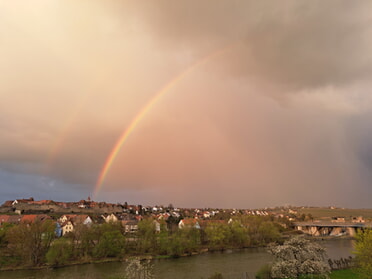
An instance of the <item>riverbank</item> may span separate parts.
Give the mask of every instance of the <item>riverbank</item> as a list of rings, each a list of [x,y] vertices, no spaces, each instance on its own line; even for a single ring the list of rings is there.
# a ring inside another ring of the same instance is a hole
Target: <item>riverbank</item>
[[[179,258],[192,257],[201,255],[206,254],[218,254],[225,253],[238,252],[243,251],[249,249],[264,249],[268,246],[250,246],[241,248],[233,247],[228,247],[219,249],[203,248],[196,252],[189,253],[185,253],[181,255],[174,256],[170,255],[160,255],[142,254],[138,254],[126,255],[120,258],[91,259],[84,259],[72,261],[65,264],[55,265],[51,265],[45,264],[38,266],[24,266],[0,267],[0,271],[9,271],[46,270],[50,269],[50,270],[70,267],[82,265],[99,264],[110,263],[121,263],[126,262],[131,259],[136,258],[142,261],[145,260],[170,260]]]
[[[129,254],[119,258],[113,258],[95,259],[89,258],[78,260],[71,261],[65,264],[55,265],[44,264],[39,266],[10,266],[8,267],[0,266],[0,271],[6,271],[39,270],[57,269],[69,267],[74,266],[94,264],[113,263],[117,263],[126,262],[132,258],[138,258],[141,260],[169,260],[179,258],[188,257],[192,257],[204,254],[214,254],[234,252],[238,252],[243,251],[247,249],[260,249],[268,246],[250,246],[248,247],[243,247],[239,248],[235,247],[226,247],[219,249],[203,248],[196,252],[189,253],[185,253],[181,255],[174,256],[170,255],[162,255],[140,254]],[[325,243],[330,243],[334,241],[351,241],[355,239],[348,236],[337,236],[317,237],[309,236],[306,238]],[[333,258],[347,257],[345,255],[341,255]]]
[[[72,261],[68,263],[59,265],[50,265],[46,264],[38,266],[24,266],[0,267],[0,271],[12,271],[43,270],[64,268],[73,266],[94,264],[111,263],[115,263],[126,262],[131,259],[136,258],[141,261],[148,260],[166,260],[178,258],[183,257],[190,257],[200,255],[207,253],[221,252],[227,250],[241,250],[249,248],[255,248],[253,247],[249,247],[245,248],[236,248],[232,249],[216,250],[202,249],[198,252],[194,252],[180,255],[176,256],[166,255],[145,255],[147,254],[139,255],[127,255],[123,257],[119,258],[92,259],[83,260],[77,261]]]
[[[231,279],[242,278],[242,274],[248,274],[249,278],[255,278],[255,275],[259,268],[272,261],[272,256],[262,247],[254,248],[236,249],[203,253],[203,254],[189,256],[189,255],[176,258],[164,257],[153,257],[152,264],[155,278],[168,279],[173,279],[208,278],[217,272],[221,273],[224,279]],[[127,265],[124,258],[123,261],[115,261],[87,264],[79,264],[71,266],[66,266],[62,268],[48,268],[40,270],[28,270],[8,271],[0,272],[0,279],[22,279],[27,278],[50,279],[63,279],[67,278],[74,279],[104,279],[121,278],[125,271]],[[325,241],[321,242],[327,247],[328,252],[334,259],[351,256],[352,246],[351,240],[341,240],[339,241]],[[334,279],[347,279],[341,277],[339,278],[335,277]],[[142,256],[149,258],[147,254]],[[348,278],[353,279],[353,277]]]

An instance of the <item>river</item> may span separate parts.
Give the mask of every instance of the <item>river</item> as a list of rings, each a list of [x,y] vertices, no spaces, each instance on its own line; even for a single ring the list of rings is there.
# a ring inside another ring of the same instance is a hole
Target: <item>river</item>
[[[247,272],[249,278],[255,278],[254,275],[262,265],[271,261],[271,257],[264,248],[250,248],[242,250],[213,253],[208,253],[200,255],[175,259],[154,260],[154,268],[155,278],[160,279],[194,279],[207,278],[216,272],[221,272],[226,279],[241,279],[243,273]],[[47,279],[51,278],[56,279],[116,279],[123,275],[125,268],[125,263],[115,262],[113,263],[91,264],[72,266],[63,268],[44,270],[36,270],[6,271],[0,272],[0,279],[20,279],[28,278]],[[353,241],[348,239],[330,239],[318,242],[327,249],[328,256],[332,259],[344,258],[350,256],[353,249]]]

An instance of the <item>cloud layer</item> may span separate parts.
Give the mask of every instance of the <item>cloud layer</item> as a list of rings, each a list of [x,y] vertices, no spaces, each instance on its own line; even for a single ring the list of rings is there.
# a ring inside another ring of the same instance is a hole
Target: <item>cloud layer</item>
[[[103,165],[118,138],[148,101],[181,74],[186,72],[148,112],[122,147],[97,198],[118,201],[128,200],[137,203],[172,203],[181,206],[254,207],[285,204],[335,205],[367,208],[372,191],[369,185],[372,164],[371,93],[372,41],[371,4],[368,0],[351,3],[347,1],[278,1],[259,3],[255,1],[162,1],[152,2],[124,1],[94,1],[48,2],[34,1],[28,4],[0,3],[0,42],[2,46],[0,70],[0,147],[0,184],[7,198],[23,192],[22,180],[34,181],[25,184],[36,199],[40,188],[32,177],[39,177],[71,193],[71,199],[81,199],[75,195],[91,194]],[[61,192],[52,187],[49,197],[58,200]]]

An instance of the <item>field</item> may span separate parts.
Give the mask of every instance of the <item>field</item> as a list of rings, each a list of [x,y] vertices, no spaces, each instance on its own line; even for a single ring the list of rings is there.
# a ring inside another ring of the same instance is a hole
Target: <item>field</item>
[[[363,218],[368,219],[372,219],[372,209],[347,209],[337,208],[333,209],[329,208],[324,208],[319,207],[315,208],[307,208],[299,209],[298,212],[300,214],[310,214],[315,218],[329,217],[334,217],[338,216],[347,218],[354,217],[363,216]]]

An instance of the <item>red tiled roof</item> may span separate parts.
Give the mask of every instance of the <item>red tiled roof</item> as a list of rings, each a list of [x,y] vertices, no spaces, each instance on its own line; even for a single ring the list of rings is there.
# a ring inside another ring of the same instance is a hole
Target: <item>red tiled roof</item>
[[[44,214],[34,215],[36,214],[33,214],[29,215],[25,215],[21,216],[21,220],[19,220],[23,223],[33,223],[37,220],[39,221],[43,221],[48,219],[52,219],[50,217]]]
[[[17,199],[17,202],[20,203],[25,203],[32,202],[35,200],[32,198],[28,198],[30,199]]]
[[[9,200],[7,202],[6,200],[2,206],[6,206],[9,207],[13,205],[11,204],[15,201]]]
[[[17,224],[20,222],[21,218],[21,216],[19,215],[9,215],[8,222],[8,223]]]
[[[35,222],[36,219],[37,221],[37,216],[39,215],[23,215],[21,218],[21,222],[27,223],[31,223]]]
[[[193,225],[197,223],[198,221],[198,220],[191,218],[185,218],[187,219],[182,219],[180,222],[182,221],[183,224],[188,225]]]
[[[72,219],[74,223],[82,223],[90,216],[86,215],[77,215],[74,217],[70,219]]]
[[[0,215],[0,224],[5,223],[7,223],[9,219],[10,216],[8,215]]]
[[[46,205],[54,203],[52,200],[41,200],[39,201],[30,201],[29,204],[44,205]]]
[[[61,218],[64,216],[66,216],[67,220],[75,219],[74,218],[78,215],[74,214],[69,214],[71,215],[66,214],[66,215],[61,216]]]

